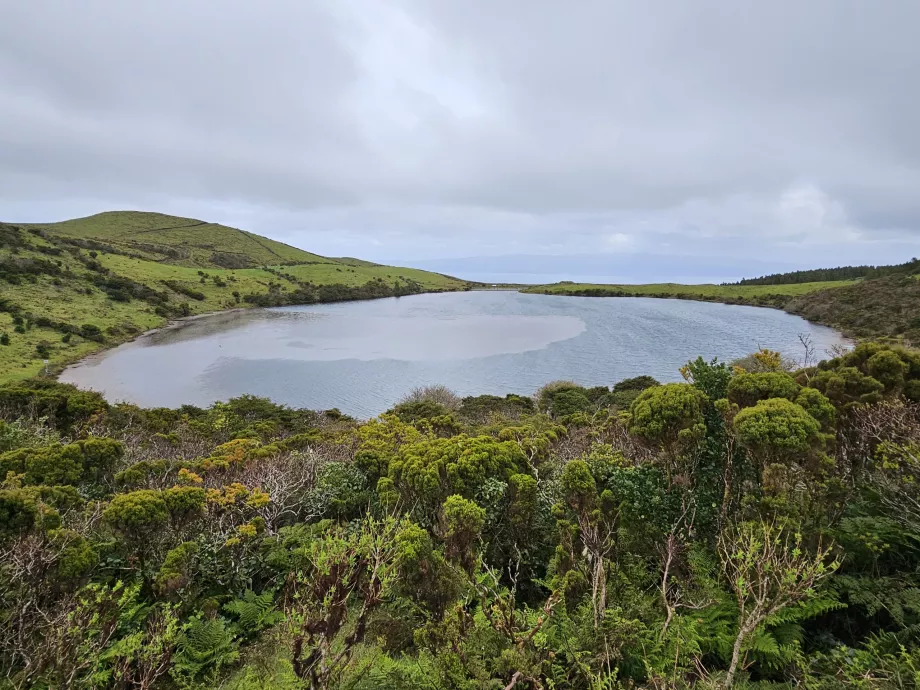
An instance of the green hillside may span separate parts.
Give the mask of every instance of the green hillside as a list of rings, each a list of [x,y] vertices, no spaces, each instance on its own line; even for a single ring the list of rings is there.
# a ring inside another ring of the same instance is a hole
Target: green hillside
[[[40,373],[47,358],[52,369],[97,350],[123,342],[148,329],[164,325],[169,319],[240,307],[327,302],[461,289],[468,284],[439,274],[360,261],[327,258],[233,228],[154,213],[114,212],[59,223],[22,225],[0,224],[0,382]]]
[[[335,261],[246,231],[200,220],[153,213],[126,211],[114,211],[56,223],[21,225],[26,229],[37,229],[62,239],[105,244],[108,250],[132,254],[138,257],[192,267],[245,268],[273,264],[279,264]]]
[[[809,320],[834,326],[852,337],[884,337],[902,339],[915,345],[920,344],[920,276],[900,275],[895,274],[872,280],[865,280],[837,289],[821,289],[792,299],[785,307],[786,311],[799,315]]]

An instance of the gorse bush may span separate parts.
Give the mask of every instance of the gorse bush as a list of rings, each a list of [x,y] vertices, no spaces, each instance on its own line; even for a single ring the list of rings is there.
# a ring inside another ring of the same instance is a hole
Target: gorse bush
[[[644,689],[716,688],[885,690],[916,687],[920,660],[920,511],[916,488],[920,470],[920,359],[913,349],[868,342],[839,357],[792,372],[770,351],[755,353],[744,367],[698,358],[680,369],[684,382],[663,384],[644,376],[592,387],[557,381],[531,397],[482,395],[459,399],[441,386],[420,389],[376,419],[365,421],[284,407],[250,395],[200,408],[140,409],[44,379],[0,386],[0,688],[279,688]]]

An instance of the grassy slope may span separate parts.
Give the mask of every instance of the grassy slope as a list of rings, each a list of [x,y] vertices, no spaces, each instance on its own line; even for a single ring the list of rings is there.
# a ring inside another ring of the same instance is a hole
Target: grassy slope
[[[232,293],[236,291],[243,295],[268,293],[268,283],[281,284],[283,290],[293,290],[296,286],[261,268],[226,269],[213,267],[208,258],[216,251],[238,254],[254,265],[266,260],[266,266],[317,285],[336,284],[359,286],[379,277],[391,285],[396,281],[417,280],[427,291],[461,289],[465,283],[436,273],[360,262],[342,263],[263,238],[213,224],[198,225],[178,230],[147,232],[148,228],[197,222],[163,215],[118,212],[53,224],[20,226],[39,229],[48,234],[44,238],[22,230],[20,235],[30,244],[14,251],[0,244],[0,261],[29,259],[61,262],[61,267],[73,274],[54,278],[48,275],[35,275],[35,281],[12,285],[0,280],[0,296],[26,312],[77,326],[92,324],[106,332],[104,345],[73,335],[66,344],[57,330],[34,326],[22,334],[14,332],[12,314],[0,311],[0,332],[9,334],[11,345],[0,347],[0,382],[37,374],[45,367],[35,348],[41,342],[50,344],[52,368],[73,361],[94,351],[122,342],[146,330],[164,325],[167,319],[156,314],[152,305],[138,299],[118,303],[96,288],[86,295],[88,270],[84,264],[75,258],[61,238],[92,239],[111,247],[114,251],[143,255],[144,260],[98,248],[96,260],[112,273],[169,293],[171,302],[188,304],[192,315],[244,306],[237,303]],[[190,299],[163,286],[163,280],[174,281],[187,288],[203,293],[205,300]],[[134,238],[143,237],[143,244],[180,251],[182,256],[172,257],[141,249]],[[52,256],[39,252],[40,248],[65,250]],[[89,249],[81,248],[80,255],[89,259]],[[304,262],[297,265],[279,265],[291,261]]]
[[[854,337],[877,337],[882,336],[906,339],[915,345],[920,344],[920,276],[891,276],[861,282],[840,288],[815,291],[792,300],[785,306],[786,310],[813,321],[832,325]]]
[[[21,225],[26,228],[38,228],[55,235],[78,239],[92,239],[111,244],[121,249],[139,253],[151,259],[165,258],[155,250],[162,247],[180,251],[180,257],[168,257],[171,263],[200,267],[218,267],[211,259],[214,252],[223,252],[249,258],[251,265],[269,265],[290,262],[335,261],[252,233],[218,224],[154,213],[115,211],[57,223]]]

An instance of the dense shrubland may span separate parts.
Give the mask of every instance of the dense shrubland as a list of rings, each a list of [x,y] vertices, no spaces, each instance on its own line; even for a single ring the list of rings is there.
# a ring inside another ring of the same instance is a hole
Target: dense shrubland
[[[359,423],[338,413],[289,409],[245,396],[207,408],[151,409],[106,404],[98,395],[37,378],[0,388],[0,688],[441,688],[476,689],[575,688],[915,688],[920,675],[920,354],[871,342],[829,361],[793,371],[776,353],[760,352],[736,366],[698,359],[680,370],[686,382],[661,385],[647,376],[593,388],[555,381],[534,395],[457,397],[441,387],[418,390],[377,419]]]
[[[884,278],[862,281],[853,285],[816,291],[793,299],[785,306],[786,311],[799,315],[809,320],[834,326],[855,338],[880,337],[903,339],[915,345],[920,342],[920,276],[893,275]]]

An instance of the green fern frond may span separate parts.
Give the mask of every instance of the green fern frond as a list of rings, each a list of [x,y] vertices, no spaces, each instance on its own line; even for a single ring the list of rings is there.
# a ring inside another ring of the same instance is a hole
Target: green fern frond
[[[249,636],[275,624],[283,618],[282,614],[274,608],[274,592],[268,591],[258,595],[251,591],[247,591],[243,598],[232,601],[224,605],[223,610],[235,617],[237,624],[244,635]]]
[[[225,619],[217,618],[208,620],[197,618],[187,623],[177,642],[171,673],[174,679],[181,685],[187,685],[192,681],[205,677],[213,677],[223,667],[236,661],[239,657],[238,644]]]

